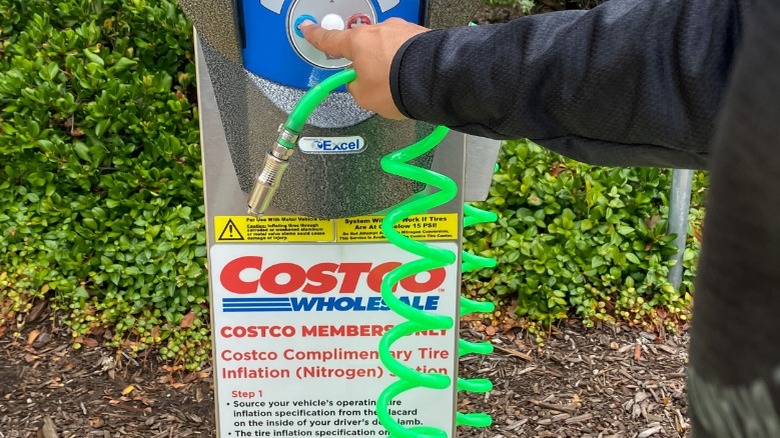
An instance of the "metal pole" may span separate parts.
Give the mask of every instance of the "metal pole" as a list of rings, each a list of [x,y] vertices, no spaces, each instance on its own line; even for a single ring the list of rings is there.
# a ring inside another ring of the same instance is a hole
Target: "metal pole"
[[[687,169],[675,169],[673,172],[671,190],[669,204],[669,220],[668,227],[669,233],[676,234],[675,243],[678,249],[676,254],[672,256],[672,260],[676,260],[676,264],[671,267],[668,276],[668,280],[675,288],[679,290],[682,280],[683,268],[683,257],[686,246],[686,239],[688,227],[688,219],[689,215],[693,174],[693,170]]]

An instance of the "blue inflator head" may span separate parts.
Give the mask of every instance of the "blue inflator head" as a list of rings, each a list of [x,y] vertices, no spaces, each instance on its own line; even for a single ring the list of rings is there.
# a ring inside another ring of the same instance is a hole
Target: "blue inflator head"
[[[366,24],[381,22],[392,17],[399,17],[411,22],[422,24],[425,16],[424,0],[236,0],[241,3],[237,9],[241,26],[242,51],[244,68],[261,77],[283,85],[306,90],[349,64],[349,60],[330,58],[306,42],[298,29],[299,23],[308,19],[328,29],[347,29]]]

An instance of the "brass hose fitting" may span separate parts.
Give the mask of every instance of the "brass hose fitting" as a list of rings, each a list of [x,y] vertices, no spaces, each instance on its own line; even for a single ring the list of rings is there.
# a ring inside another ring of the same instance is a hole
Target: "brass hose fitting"
[[[256,175],[254,185],[247,202],[248,214],[252,215],[259,218],[264,215],[272,200],[274,195],[280,184],[282,175],[288,164],[288,160],[292,155],[294,151],[293,147],[299,135],[280,126],[279,137],[273,147],[266,155],[262,168]]]

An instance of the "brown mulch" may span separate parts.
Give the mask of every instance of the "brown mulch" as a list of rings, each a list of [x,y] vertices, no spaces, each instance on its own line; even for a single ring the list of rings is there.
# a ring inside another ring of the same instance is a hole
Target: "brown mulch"
[[[0,339],[0,438],[21,437],[51,438],[90,437],[98,438],[123,437],[161,438],[166,437],[214,437],[213,396],[209,371],[174,376],[167,367],[150,358],[132,358],[124,353],[100,347],[94,338],[79,350],[74,350],[69,332],[46,319],[27,325],[19,333],[8,330]]]
[[[489,356],[467,356],[461,359],[461,377],[489,377],[496,385],[489,394],[462,394],[459,409],[466,412],[485,411],[494,417],[494,425],[484,430],[461,428],[461,437],[688,437],[684,386],[687,334],[660,336],[631,328],[606,326],[588,330],[573,322],[553,329],[543,346],[537,346],[518,328],[499,331],[478,321],[462,323],[463,337],[474,340],[488,338],[497,349]],[[93,437],[98,438],[120,437],[147,438],[215,436],[213,396],[210,369],[195,373],[176,373],[150,355],[134,359],[101,346],[95,339],[74,351],[69,333],[52,322],[52,317],[45,312],[35,321],[27,322],[22,330],[0,329],[0,438],[28,437],[45,438]]]
[[[462,436],[486,438],[516,437],[682,437],[690,435],[684,391],[688,338],[687,333],[662,336],[623,326],[604,326],[598,329],[586,329],[575,322],[555,328],[543,347],[536,347],[510,333],[497,334],[489,338],[497,349],[493,355],[463,357],[460,363],[460,374],[467,377],[486,376],[494,382],[494,389],[488,395],[463,397],[460,403],[463,411],[486,411],[494,418],[494,425],[486,430],[463,430]],[[473,338],[480,336],[473,323],[462,327],[462,337]]]

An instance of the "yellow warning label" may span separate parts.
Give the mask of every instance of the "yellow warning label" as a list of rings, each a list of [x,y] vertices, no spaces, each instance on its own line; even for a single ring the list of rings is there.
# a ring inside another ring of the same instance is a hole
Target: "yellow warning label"
[[[244,241],[245,239],[244,235],[240,231],[233,220],[234,219],[228,219],[227,223],[223,226],[220,234],[217,239],[219,241]]]
[[[322,220],[299,216],[266,216],[260,219],[250,216],[215,216],[214,221],[215,234],[217,243],[247,243],[270,242],[332,242],[334,238],[334,220]]]
[[[457,240],[459,227],[457,213],[448,213],[446,214],[430,214],[414,215],[396,224],[394,228],[401,233],[414,240]],[[336,220],[336,236],[338,242],[361,242],[382,241],[386,240],[381,229],[383,216],[361,216]]]

